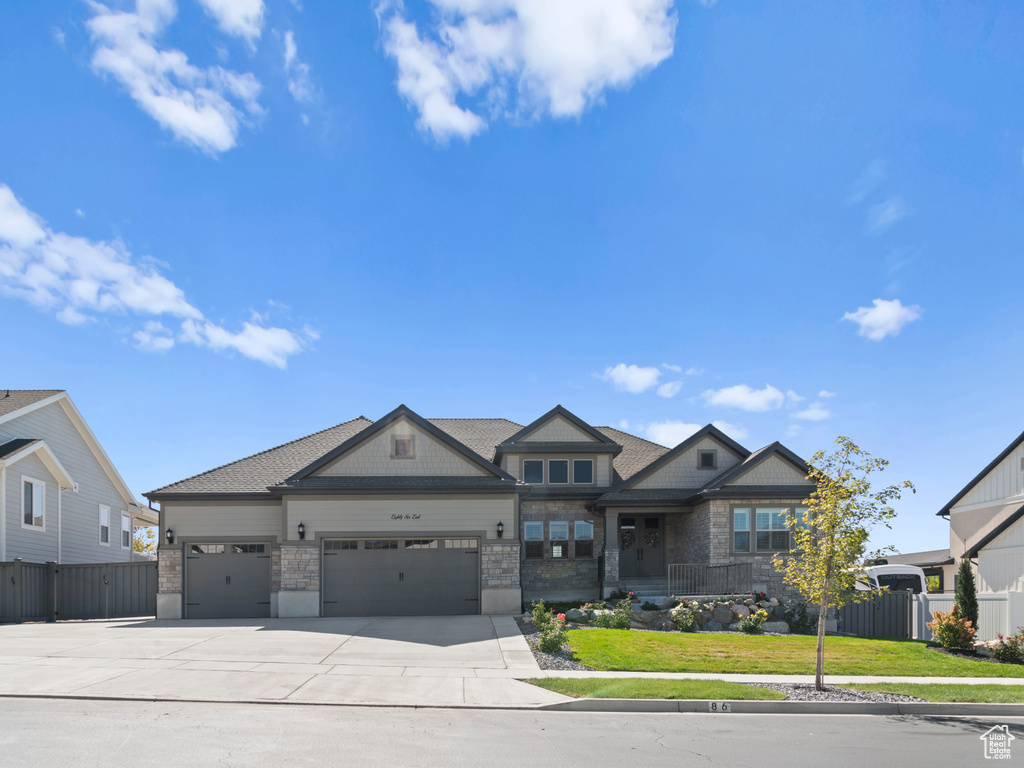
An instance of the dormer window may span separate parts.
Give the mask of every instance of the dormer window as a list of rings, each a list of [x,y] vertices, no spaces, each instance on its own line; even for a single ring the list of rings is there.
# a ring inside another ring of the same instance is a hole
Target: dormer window
[[[544,462],[541,460],[525,460],[523,463],[524,471],[524,475],[523,479],[525,483],[532,484],[543,484],[544,480]]]
[[[715,469],[717,466],[716,453],[718,452],[711,450],[713,451],[699,451],[698,466],[701,469]]]
[[[398,436],[392,436],[392,450],[391,457],[397,459],[411,459],[415,458],[415,436]]]

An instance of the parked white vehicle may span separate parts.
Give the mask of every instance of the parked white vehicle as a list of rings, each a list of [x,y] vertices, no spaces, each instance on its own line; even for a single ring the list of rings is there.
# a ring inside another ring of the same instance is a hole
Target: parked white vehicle
[[[907,565],[894,564],[866,567],[858,571],[856,583],[856,589],[860,591],[870,591],[886,588],[893,592],[898,591],[909,591],[915,594],[926,593],[927,589],[924,571],[920,567]]]

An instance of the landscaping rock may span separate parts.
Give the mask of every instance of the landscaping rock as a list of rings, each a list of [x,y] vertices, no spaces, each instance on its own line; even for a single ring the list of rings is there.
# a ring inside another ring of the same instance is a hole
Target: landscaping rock
[[[641,611],[635,618],[639,620],[642,623],[647,624],[651,624],[660,619],[664,619],[664,613],[657,611]]]
[[[758,602],[758,607],[762,609],[769,610],[773,607],[767,600]]]
[[[677,624],[670,620],[662,623],[660,628],[664,631],[677,631],[678,629]]]
[[[713,616],[711,612],[707,610],[700,610],[696,615],[698,625],[702,626],[708,622],[712,620]]]
[[[606,609],[599,609],[593,611],[591,615],[593,621],[598,617],[604,615],[609,615],[613,613],[613,611]]]
[[[642,630],[648,629],[648,627],[642,623],[638,621],[632,620],[630,624],[631,629],[635,629]]]
[[[749,598],[743,601],[743,605],[749,607],[754,605],[754,600],[751,598]]]
[[[773,597],[774,598],[770,598],[769,602],[770,602],[772,606],[779,606],[780,604],[779,600],[778,599]]]
[[[790,630],[789,625],[783,621],[768,621],[763,624],[762,627],[763,632],[777,634],[789,634]]]
[[[716,603],[712,616],[713,620],[721,625],[726,625],[732,621],[733,613],[729,607],[721,603]]]
[[[587,614],[579,609],[571,609],[566,612],[566,620],[570,622],[581,623],[589,621]]]
[[[670,597],[664,599],[661,603],[661,608],[664,610],[670,610],[676,606],[678,601],[674,598]]]
[[[641,612],[642,608],[640,603],[633,603],[631,606],[631,610],[634,612]]]
[[[747,617],[751,614],[751,610],[745,605],[734,605],[732,611],[733,615],[738,619],[742,619]]]
[[[736,632],[740,631],[740,622],[735,622],[727,626],[727,630]]]
[[[703,631],[723,631],[723,625],[716,621],[708,621],[702,628]]]
[[[778,605],[773,608],[772,613],[774,616],[780,620],[785,620],[786,609],[783,605]]]

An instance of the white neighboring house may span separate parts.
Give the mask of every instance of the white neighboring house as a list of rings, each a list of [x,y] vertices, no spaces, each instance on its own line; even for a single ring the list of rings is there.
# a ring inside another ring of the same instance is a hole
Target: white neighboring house
[[[979,593],[1024,592],[1024,434],[1023,432],[936,514],[948,518],[950,525],[950,554],[956,561],[966,553],[976,562],[978,589]]]
[[[27,562],[89,563],[133,561],[133,528],[156,524],[156,513],[134,497],[66,392],[61,390],[0,390],[0,562],[21,558]]]

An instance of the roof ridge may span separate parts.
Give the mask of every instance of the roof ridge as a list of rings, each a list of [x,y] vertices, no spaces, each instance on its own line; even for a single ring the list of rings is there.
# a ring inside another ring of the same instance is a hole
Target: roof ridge
[[[671,450],[671,448],[639,436],[627,431],[608,426],[595,426],[594,428],[599,430],[604,429],[610,429],[646,443],[659,448],[664,448],[667,450]]]
[[[180,484],[209,474],[249,459],[254,458],[316,436],[361,419],[373,423],[373,421],[361,415],[354,418],[315,432],[252,454],[245,456],[210,469],[162,486],[148,493],[155,493]]]
[[[455,420],[478,421],[490,420],[497,421],[504,421],[521,427],[518,423],[504,417],[454,417],[436,416],[434,417],[425,417],[427,421],[440,420]]]

